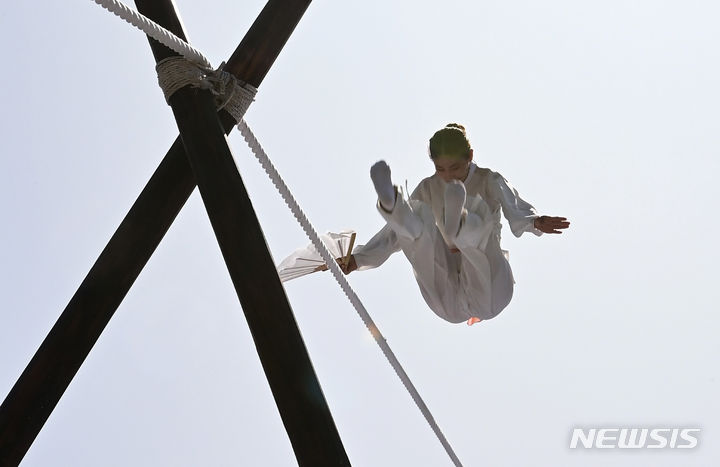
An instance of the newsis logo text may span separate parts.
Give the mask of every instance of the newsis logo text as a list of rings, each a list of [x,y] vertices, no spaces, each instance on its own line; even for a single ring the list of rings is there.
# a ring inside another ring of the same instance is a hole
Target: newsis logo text
[[[692,449],[698,445],[700,429],[694,428],[574,428],[570,440],[570,448],[575,449],[579,447],[587,449]]]

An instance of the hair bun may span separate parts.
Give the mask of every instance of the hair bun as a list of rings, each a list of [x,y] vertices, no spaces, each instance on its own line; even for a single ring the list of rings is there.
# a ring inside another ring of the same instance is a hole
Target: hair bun
[[[457,123],[450,123],[446,125],[446,128],[456,128],[460,130],[464,133],[466,131],[464,126]]]

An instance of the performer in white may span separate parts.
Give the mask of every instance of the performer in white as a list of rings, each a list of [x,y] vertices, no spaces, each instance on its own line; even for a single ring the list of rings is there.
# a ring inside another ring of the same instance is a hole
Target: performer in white
[[[397,251],[402,250],[412,265],[419,288],[429,307],[440,317],[452,323],[467,322],[468,325],[495,317],[506,307],[512,298],[514,281],[508,258],[508,252],[500,247],[500,208],[508,221],[512,232],[517,238],[527,231],[539,236],[545,233],[559,233],[570,225],[565,217],[539,216],[531,204],[526,202],[501,174],[473,164],[473,152],[462,125],[450,124],[430,138],[429,153],[435,167],[435,173],[421,182],[408,200],[399,188],[393,185],[389,166],[382,160],[371,167],[371,177],[378,195],[377,209],[388,223],[367,244],[357,247],[349,262],[339,261],[345,273],[378,267]]]

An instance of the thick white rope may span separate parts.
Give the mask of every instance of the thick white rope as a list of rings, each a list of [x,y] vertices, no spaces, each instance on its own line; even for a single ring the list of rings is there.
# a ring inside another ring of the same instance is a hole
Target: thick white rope
[[[127,6],[121,2],[116,0],[92,0],[96,3],[142,31],[149,36],[176,52],[183,56],[188,60],[197,64],[205,68],[212,68],[211,63],[202,53],[174,34],[143,15]]]
[[[245,122],[241,118],[252,100],[255,89],[235,82],[236,94],[243,93],[243,98],[237,97],[233,99],[238,107],[231,113],[238,123],[238,128],[254,154],[307,235],[323,258],[328,267],[398,376],[451,459],[456,467],[463,467],[435,421],[431,413],[367,311],[353,290],[331,254],[309,221],[278,172]],[[210,62],[197,50],[172,33],[141,14],[136,12],[117,0],[92,0],[98,4],[144,32],[144,33],[182,55],[188,60],[207,70],[213,69]]]
[[[329,250],[323,243],[285,183],[244,120],[240,120],[237,126],[239,130],[263,168],[268,175],[304,231],[323,258],[328,267],[375,340],[432,429],[455,465],[459,467],[462,465],[449,444],[420,395],[394,354],[362,303],[351,287]]]

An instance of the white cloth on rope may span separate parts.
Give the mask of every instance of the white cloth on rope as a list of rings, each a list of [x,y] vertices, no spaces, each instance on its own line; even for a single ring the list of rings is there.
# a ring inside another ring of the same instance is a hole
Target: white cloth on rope
[[[336,280],[354,307],[421,412],[456,467],[463,467],[432,415],[384,338],[342,273],[334,258],[323,243],[255,137],[240,114],[239,116],[232,115],[238,122],[237,126],[253,152],[305,232],[319,252]],[[92,0],[105,8],[183,56],[188,60],[196,63],[207,70],[213,68],[208,60],[198,51],[169,31],[116,0]]]

